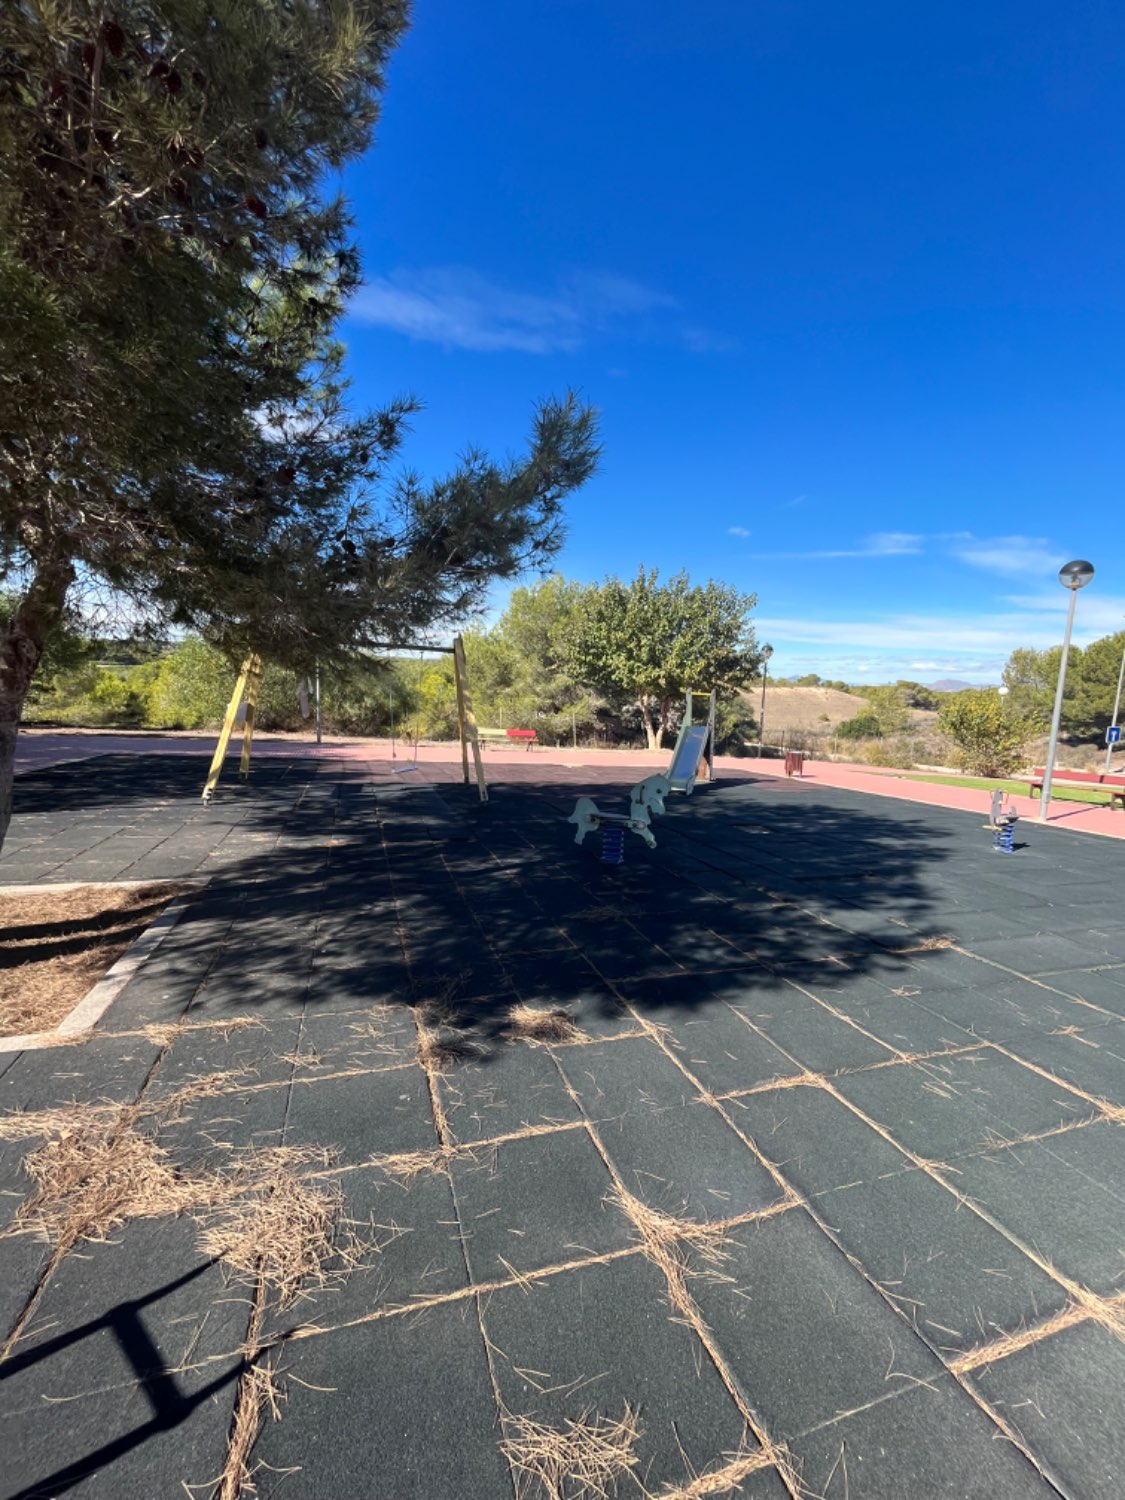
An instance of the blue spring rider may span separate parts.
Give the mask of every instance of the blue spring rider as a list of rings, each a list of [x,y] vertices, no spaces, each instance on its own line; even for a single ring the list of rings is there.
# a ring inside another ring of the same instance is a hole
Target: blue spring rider
[[[1003,793],[998,790],[993,793],[991,801],[991,816],[990,825],[994,831],[993,846],[994,852],[1009,855],[1014,854],[1014,828],[1020,814],[1010,804],[1004,809],[1003,802]]]

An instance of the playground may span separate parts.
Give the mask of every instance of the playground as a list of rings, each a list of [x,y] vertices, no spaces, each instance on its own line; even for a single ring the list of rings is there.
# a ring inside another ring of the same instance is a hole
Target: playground
[[[201,799],[214,742],[29,736],[0,883],[149,882],[191,886],[178,918],[89,1030],[0,1056],[0,1408],[6,1500],[62,1495],[569,1500],[607,1496],[1035,1499],[1116,1500],[1125,1463],[1125,929],[1120,900],[1125,849],[1112,834],[1125,817],[1071,803],[1046,827],[1024,813],[1009,857],[995,853],[985,794],[821,767],[787,778],[780,763],[720,760],[677,793],[674,758],[497,747],[482,754],[488,797],[459,749],[258,740],[245,783],[234,745],[209,801]],[[582,799],[629,824],[640,783],[665,780],[645,838],[626,830],[621,864],[572,820]]]

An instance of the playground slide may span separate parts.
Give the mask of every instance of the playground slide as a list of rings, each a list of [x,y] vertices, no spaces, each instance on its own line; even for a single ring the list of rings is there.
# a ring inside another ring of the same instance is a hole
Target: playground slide
[[[707,745],[710,725],[685,723],[680,730],[670,766],[666,774],[671,791],[690,794],[693,789]]]

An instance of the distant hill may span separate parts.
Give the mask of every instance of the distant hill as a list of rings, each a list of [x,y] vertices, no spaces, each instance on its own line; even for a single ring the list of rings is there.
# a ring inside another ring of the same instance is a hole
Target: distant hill
[[[831,731],[841,722],[865,710],[869,705],[862,696],[824,687],[799,687],[786,682],[779,683],[770,680],[767,686],[765,713],[767,737],[784,729],[822,733]],[[744,696],[757,717],[760,709],[760,688],[748,691]]]
[[[977,685],[955,679],[943,679],[926,685],[933,691],[942,692],[958,692],[970,689]]]

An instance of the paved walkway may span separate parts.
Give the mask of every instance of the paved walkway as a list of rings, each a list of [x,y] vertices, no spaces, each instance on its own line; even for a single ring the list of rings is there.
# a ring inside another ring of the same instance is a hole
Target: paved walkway
[[[388,760],[272,755],[205,809],[197,799],[205,756],[124,754],[56,766],[22,776],[0,880],[211,876],[205,892],[83,1045],[0,1057],[0,1209],[14,1232],[0,1239],[0,1496],[118,1497],[220,1492],[306,1500],[489,1500],[606,1495],[851,1500],[1118,1500],[1125,1457],[1125,928],[1118,896],[1125,855],[1115,843],[1028,825],[1010,859],[963,812],[785,778],[736,776],[671,804],[652,853],[633,842],[624,868],[604,868],[562,820],[579,790],[621,798],[633,776],[528,757],[496,768],[485,808],[449,761],[400,775]],[[316,1250],[337,1215],[333,1259]]]

